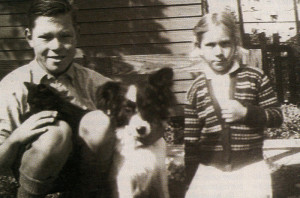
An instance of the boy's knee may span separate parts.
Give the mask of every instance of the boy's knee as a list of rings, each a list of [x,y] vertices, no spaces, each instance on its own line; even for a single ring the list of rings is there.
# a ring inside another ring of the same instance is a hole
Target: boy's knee
[[[71,151],[72,143],[72,131],[70,127],[66,122],[62,121],[58,121],[56,125],[48,127],[48,131],[40,136],[32,145],[35,149],[46,155],[54,155],[62,153],[67,153]]]
[[[80,123],[79,130],[79,136],[86,145],[91,149],[95,151],[96,150],[112,141],[114,138],[114,132],[112,128],[111,127],[110,118],[103,112],[99,110],[98,110],[87,113],[87,114],[83,117]]]
[[[72,149],[72,132],[70,126],[66,122],[62,121],[58,121],[56,125],[52,126],[49,126],[49,130],[45,133],[39,136],[39,138],[31,144],[31,145],[24,153],[21,162],[20,171],[24,174],[32,177],[45,178],[52,176],[59,174],[58,173],[66,162]]]
[[[40,135],[38,139],[32,143],[30,149],[25,152],[25,156],[28,155],[33,155],[37,157],[36,161],[40,161],[52,159],[58,159],[56,160],[67,158],[72,149],[72,131],[70,127],[66,122],[62,121],[58,121],[56,125],[50,126],[49,125],[48,130],[45,134]]]

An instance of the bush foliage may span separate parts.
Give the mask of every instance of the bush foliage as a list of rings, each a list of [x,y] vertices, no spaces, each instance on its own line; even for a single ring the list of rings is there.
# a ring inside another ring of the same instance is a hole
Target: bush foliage
[[[271,128],[267,129],[265,135],[267,139],[299,139],[300,137],[300,108],[295,105],[291,104],[285,104],[283,105],[282,106],[282,110],[284,118],[284,121],[280,128]]]

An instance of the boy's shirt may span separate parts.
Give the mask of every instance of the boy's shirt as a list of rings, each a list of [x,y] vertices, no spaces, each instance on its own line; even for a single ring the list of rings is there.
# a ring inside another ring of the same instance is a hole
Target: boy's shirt
[[[29,107],[27,103],[27,96],[28,92],[23,82],[30,82],[36,84],[42,83],[47,84],[53,87],[68,98],[70,102],[84,109],[95,110],[97,105],[96,94],[99,87],[109,80],[109,78],[105,77],[98,73],[89,69],[83,67],[73,62],[68,71],[57,78],[48,73],[40,67],[35,60],[21,67],[8,74],[0,83],[0,136],[0,144],[18,127],[22,124],[20,120],[21,115],[22,115],[29,111]]]

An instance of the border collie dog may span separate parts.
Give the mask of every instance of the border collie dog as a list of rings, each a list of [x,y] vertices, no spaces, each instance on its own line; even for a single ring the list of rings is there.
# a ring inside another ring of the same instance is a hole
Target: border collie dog
[[[146,82],[128,86],[124,97],[129,105],[125,108],[128,116],[128,121],[124,126],[119,126],[116,130],[116,138],[117,136],[116,147],[110,177],[114,198],[133,198],[140,197],[144,198],[156,197],[167,198],[169,197],[166,166],[165,162],[166,156],[166,144],[163,138],[163,134],[170,111],[175,102],[175,97],[171,90],[173,77],[173,72],[171,68],[163,68],[148,76]]]

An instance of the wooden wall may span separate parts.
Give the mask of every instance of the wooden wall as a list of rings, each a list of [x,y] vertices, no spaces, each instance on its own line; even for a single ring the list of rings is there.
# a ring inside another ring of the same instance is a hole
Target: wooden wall
[[[174,83],[174,91],[178,99],[179,108],[179,112],[182,112],[182,106],[184,102],[185,91],[192,78],[185,69],[194,64],[185,55],[191,52],[192,44],[192,30],[202,13],[201,0],[87,0],[74,0],[75,4],[78,8],[78,16],[77,21],[80,28],[80,35],[78,47],[77,60],[87,66],[111,77],[122,75],[132,72],[139,74],[152,71],[165,66],[173,67],[177,71],[183,69],[183,73],[179,71]],[[10,71],[19,66],[31,60],[34,57],[32,51],[24,38],[23,32],[26,25],[26,11],[31,0],[0,0],[0,79]],[[117,56],[115,59],[111,58],[102,58],[100,57]],[[128,78],[137,79],[129,74]]]
[[[115,55],[148,54],[184,54],[190,51],[190,45],[192,38],[192,32],[191,30],[199,18],[202,14],[201,7],[201,0],[112,0],[114,1],[76,0],[80,10],[78,20],[80,24],[81,31],[81,35],[79,47],[85,51],[92,52],[94,56],[109,55]]]
[[[189,52],[192,38],[192,34],[191,30],[202,13],[201,8],[201,0],[113,0],[109,1],[95,0],[74,0],[79,9],[78,16],[78,20],[80,27],[80,32],[79,47],[86,55],[101,56],[140,54],[183,54]],[[30,0],[0,0],[0,60],[28,60],[32,58],[32,53],[24,38],[23,30],[26,23],[26,12]]]

